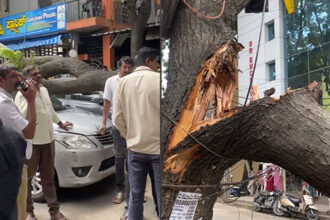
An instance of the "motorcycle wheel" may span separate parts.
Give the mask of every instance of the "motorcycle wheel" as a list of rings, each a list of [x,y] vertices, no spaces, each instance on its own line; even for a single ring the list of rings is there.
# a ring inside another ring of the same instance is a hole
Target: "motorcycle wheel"
[[[254,211],[258,212],[262,211],[262,207],[259,206],[254,204]]]
[[[307,219],[310,220],[317,220],[319,216],[319,212],[317,210],[309,209],[306,214],[307,215]]]
[[[273,206],[273,213],[278,216],[283,216],[284,214],[284,210],[283,212],[280,208],[280,201],[278,200],[276,200]]]

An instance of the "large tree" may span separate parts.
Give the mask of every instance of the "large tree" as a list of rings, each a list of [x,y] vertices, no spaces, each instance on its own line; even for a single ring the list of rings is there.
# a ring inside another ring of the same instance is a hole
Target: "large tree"
[[[252,102],[247,107],[231,109],[230,104],[233,92],[233,86],[237,80],[237,54],[242,49],[241,45],[232,40],[235,31],[238,13],[248,4],[250,0],[227,0],[223,15],[218,19],[211,20],[197,15],[180,2],[176,9],[169,34],[170,42],[169,67],[167,76],[168,84],[162,102],[161,135],[162,157],[164,162],[162,184],[162,219],[169,219],[178,191],[197,192],[202,194],[197,207],[194,219],[212,219],[213,214],[212,209],[221,188],[219,184],[226,169],[242,159],[276,163],[300,177],[330,197],[330,188],[327,184],[330,180],[330,119],[329,114],[320,108],[319,103],[321,91],[319,85],[314,83],[305,88],[289,91],[278,100],[269,97],[275,91],[269,90],[266,94],[265,98]],[[193,8],[200,12],[211,16],[218,14],[223,4],[222,0],[209,1],[203,0],[194,0],[189,2]],[[205,114],[209,107],[210,103],[214,103],[213,119],[205,120]],[[163,0],[163,8],[171,8],[171,1]]]

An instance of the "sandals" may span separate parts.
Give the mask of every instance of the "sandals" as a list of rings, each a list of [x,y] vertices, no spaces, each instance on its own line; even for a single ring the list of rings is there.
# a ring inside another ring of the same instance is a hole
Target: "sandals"
[[[57,212],[57,213],[51,216],[51,220],[67,220],[67,219],[61,212]]]
[[[122,203],[125,199],[125,193],[121,191],[119,191],[113,199],[112,202],[116,204],[118,204]]]
[[[26,215],[26,219],[24,220],[37,220],[36,215],[35,217],[34,213],[32,213],[28,212]]]

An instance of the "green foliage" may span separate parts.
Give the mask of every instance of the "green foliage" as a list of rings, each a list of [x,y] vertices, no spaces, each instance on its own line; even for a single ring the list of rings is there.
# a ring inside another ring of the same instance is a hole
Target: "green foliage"
[[[7,59],[6,63],[8,63],[12,64],[20,71],[22,70],[24,66],[23,63],[23,56],[22,52],[18,51],[14,52],[14,51],[8,48],[4,47],[0,48],[0,57]]]
[[[9,60],[13,60],[15,59],[15,55],[14,51],[10,50],[10,49],[3,47],[4,48],[0,48],[0,57],[1,57],[5,58]]]
[[[14,51],[4,46],[0,47],[0,57],[7,59],[5,63],[13,64],[18,70],[18,71],[22,71],[23,68],[28,65],[34,65],[35,61],[34,59],[35,57],[35,53],[33,52],[31,53],[30,58],[31,59],[25,59],[22,52],[20,51]]]

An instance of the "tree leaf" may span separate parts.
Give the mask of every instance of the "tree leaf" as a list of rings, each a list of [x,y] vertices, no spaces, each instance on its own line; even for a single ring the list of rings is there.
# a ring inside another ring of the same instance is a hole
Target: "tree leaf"
[[[22,60],[23,58],[23,53],[20,51],[16,51],[14,52],[15,56],[15,57],[18,62]]]
[[[6,58],[10,60],[10,61],[15,60],[15,56],[14,51],[11,50],[7,48],[0,48],[0,57]]]

